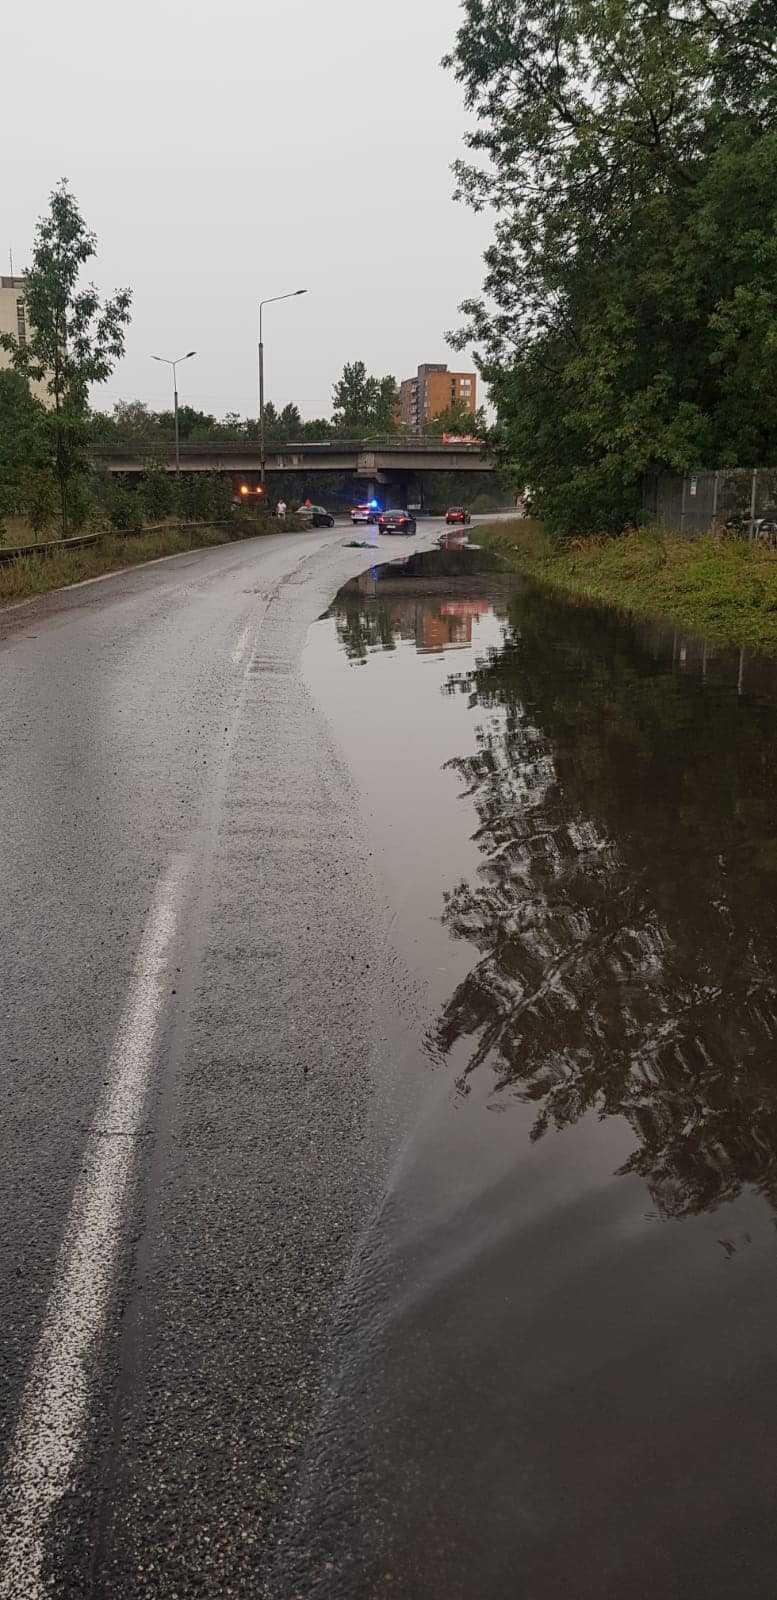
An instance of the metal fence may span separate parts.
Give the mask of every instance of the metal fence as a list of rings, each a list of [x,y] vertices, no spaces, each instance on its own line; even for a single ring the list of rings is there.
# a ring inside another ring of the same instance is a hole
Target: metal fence
[[[740,522],[744,531],[757,518],[769,514],[777,517],[777,468],[750,468],[699,472],[683,476],[672,474],[655,474],[644,483],[643,514],[645,522],[656,523],[690,537],[696,537],[734,521]]]
[[[481,456],[485,451],[481,441],[457,443],[440,435],[421,435],[397,433],[353,440],[335,435],[325,440],[294,440],[274,441],[268,436],[267,455],[301,452],[319,452],[323,455],[335,453],[385,451],[413,452],[442,451],[455,455]],[[123,454],[152,456],[154,451],[169,452],[174,448],[174,436],[168,432],[145,435],[123,436],[95,441],[90,447],[90,454],[97,461]],[[248,450],[259,450],[258,435],[214,435],[205,437],[180,439],[181,453],[193,456],[215,454],[225,456],[232,454],[244,455]]]

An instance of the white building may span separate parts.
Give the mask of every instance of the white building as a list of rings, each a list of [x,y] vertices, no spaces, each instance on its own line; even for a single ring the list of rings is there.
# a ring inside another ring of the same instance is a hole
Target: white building
[[[13,335],[22,345],[26,344],[29,333],[29,324],[25,300],[25,280],[23,276],[2,275],[0,279],[0,333]],[[31,384],[32,393],[47,405],[52,402],[45,382]],[[0,346],[0,369],[10,367],[12,363],[11,354]]]

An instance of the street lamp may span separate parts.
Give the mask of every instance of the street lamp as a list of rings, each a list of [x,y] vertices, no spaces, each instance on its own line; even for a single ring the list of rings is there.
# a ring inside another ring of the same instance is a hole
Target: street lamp
[[[176,368],[178,364],[195,356],[196,352],[192,350],[174,360],[153,355],[152,359],[171,366],[173,374],[174,394],[174,418],[175,440],[175,466],[176,476],[180,478],[180,459],[179,436],[178,405],[177,376]]]
[[[260,445],[260,480],[263,493],[265,486],[265,444],[264,421],[264,353],[262,323],[263,306],[306,294],[308,289],[300,289],[294,291],[267,299],[259,303],[259,341],[258,346],[259,368]]]

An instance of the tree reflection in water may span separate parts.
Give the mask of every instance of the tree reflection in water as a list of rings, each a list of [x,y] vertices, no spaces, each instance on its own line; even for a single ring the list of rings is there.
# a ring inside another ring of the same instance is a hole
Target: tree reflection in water
[[[446,1056],[461,1039],[475,1044],[459,1087],[481,1066],[496,1070],[499,1084],[538,1106],[533,1138],[573,1124],[587,1112],[627,1118],[638,1142],[623,1171],[641,1174],[662,1214],[675,1217],[712,1209],[751,1184],[777,1205],[777,934],[775,923],[777,772],[774,761],[777,714],[772,706],[738,701],[735,685],[716,688],[658,665],[626,623],[534,596],[515,597],[505,648],[446,686],[489,714],[478,730],[476,754],[452,762],[476,806],[484,862],[476,883],[462,883],[446,897],[444,920],[453,936],[473,943],[481,957],[447,1004],[430,1043]]]

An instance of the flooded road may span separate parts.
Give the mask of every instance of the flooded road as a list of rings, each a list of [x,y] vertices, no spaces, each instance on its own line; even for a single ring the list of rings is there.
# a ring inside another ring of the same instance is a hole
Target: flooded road
[[[385,888],[387,940],[401,952],[408,975],[386,1083],[375,1084],[375,1118],[386,1126],[391,1172],[385,1201],[368,1234],[345,1308],[331,1400],[310,1474],[305,1539],[322,1554],[304,1593],[456,1600],[760,1599],[777,1593],[777,1510],[772,1445],[777,1397],[777,926],[777,669],[663,630],[545,597],[455,552],[369,573],[348,586],[309,636],[307,682],[329,718],[364,795],[378,880]]]

